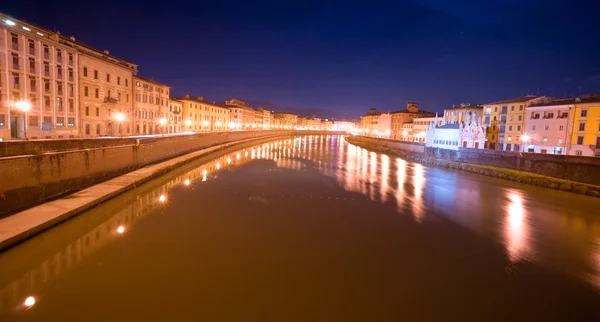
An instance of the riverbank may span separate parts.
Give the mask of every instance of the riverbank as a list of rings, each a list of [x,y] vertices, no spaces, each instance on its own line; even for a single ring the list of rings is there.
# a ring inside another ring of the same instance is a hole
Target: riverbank
[[[214,146],[177,157],[139,169],[92,186],[69,195],[42,204],[0,219],[0,251],[4,250],[65,221],[118,195],[164,174],[174,169],[194,161],[228,152],[228,151],[266,142],[283,137],[289,137],[290,133],[265,137],[248,139]]]
[[[391,148],[360,140],[360,138],[348,136],[346,138],[347,142],[361,147],[370,150],[400,157],[409,161],[416,162],[439,167],[455,169],[488,176],[542,187],[580,194],[592,196],[600,198],[600,186],[593,185],[582,183],[516,170],[493,166],[483,165],[439,159],[420,153],[405,151]]]

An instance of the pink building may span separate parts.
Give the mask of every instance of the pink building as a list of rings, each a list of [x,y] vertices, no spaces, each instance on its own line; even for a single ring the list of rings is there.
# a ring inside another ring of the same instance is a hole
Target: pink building
[[[515,139],[522,142],[524,146],[524,152],[555,154],[566,154],[566,145],[573,130],[569,125],[570,110],[574,107],[573,100],[555,100],[550,102],[537,105],[530,106],[526,108],[525,126],[525,131],[522,137]]]

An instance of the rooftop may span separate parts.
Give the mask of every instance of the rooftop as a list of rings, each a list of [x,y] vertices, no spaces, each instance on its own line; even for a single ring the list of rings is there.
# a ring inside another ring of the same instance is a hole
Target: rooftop
[[[506,100],[498,101],[490,103],[488,103],[485,105],[502,104],[515,103],[519,103],[526,102],[540,97],[542,96],[534,95],[525,95],[527,96],[523,96],[516,98],[514,98]]]
[[[483,109],[483,106],[478,104],[474,104],[468,103],[464,104],[464,103],[457,106],[454,106],[450,108],[444,109],[447,110],[466,109]]]
[[[164,86],[171,88],[170,86],[164,84],[154,80],[150,78],[145,77],[138,75],[134,75],[134,78],[137,78],[143,81],[149,82],[153,83],[157,85]]]
[[[528,107],[532,107],[555,106],[562,105],[577,104],[596,103],[600,102],[600,95],[595,96],[587,96],[575,98],[563,98],[553,99],[547,102],[542,102],[537,104],[533,104]]]
[[[435,116],[435,113],[424,110],[419,110],[415,112],[414,111],[410,111],[407,109],[402,109],[404,110],[399,110],[391,112],[389,113],[392,114],[400,114],[398,113],[405,114],[418,114],[422,116],[420,117],[424,117],[427,115],[431,115]]]

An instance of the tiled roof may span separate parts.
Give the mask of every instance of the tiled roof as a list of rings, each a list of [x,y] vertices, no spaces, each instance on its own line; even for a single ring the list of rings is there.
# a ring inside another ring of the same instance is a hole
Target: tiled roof
[[[411,112],[407,109],[403,109],[405,110],[399,110],[391,112],[389,113],[392,114],[399,114],[397,113],[406,114],[415,114],[430,115],[434,115],[435,117],[435,113],[424,110],[419,110],[416,112]]]
[[[164,84],[149,78],[138,75],[134,75],[134,78],[137,78],[143,81],[145,81],[153,83],[161,86],[165,86],[170,88],[170,86]]]
[[[530,95],[528,96],[524,96],[516,98],[500,101],[498,101],[490,103],[484,104],[487,105],[504,104],[513,103],[517,103],[526,102],[540,97],[542,96],[536,96]]]
[[[558,105],[581,104],[592,103],[596,103],[600,102],[600,96],[587,96],[589,97],[572,98],[568,98],[554,99],[550,101],[546,102],[542,102],[537,104],[530,105],[530,107],[554,106]]]

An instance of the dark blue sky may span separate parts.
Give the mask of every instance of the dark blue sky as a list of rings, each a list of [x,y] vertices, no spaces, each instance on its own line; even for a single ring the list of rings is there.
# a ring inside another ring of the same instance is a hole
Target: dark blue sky
[[[270,1],[169,1],[158,5],[152,1],[123,3],[109,0],[77,3],[45,1],[34,6],[31,1],[15,1],[0,5],[0,11],[51,29],[55,26],[64,35],[74,34],[78,40],[139,64],[140,74],[171,85],[177,95],[189,94],[219,101],[233,97],[248,100],[254,104],[295,111],[302,109],[329,117],[356,117],[372,106],[385,111],[400,109],[410,100],[419,102],[421,106],[437,112],[459,102],[481,103],[514,97],[528,92],[559,96],[600,92],[600,21],[597,17],[598,1],[511,0],[497,1],[445,1],[439,0],[354,3],[350,1]]]

